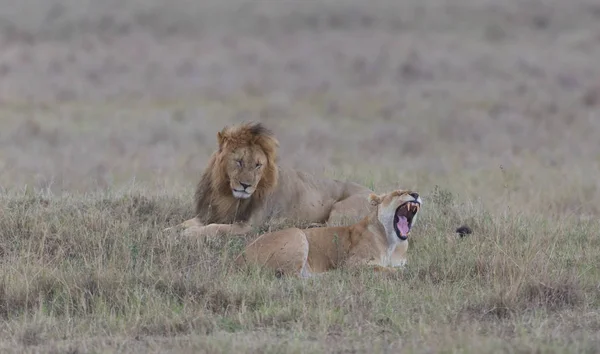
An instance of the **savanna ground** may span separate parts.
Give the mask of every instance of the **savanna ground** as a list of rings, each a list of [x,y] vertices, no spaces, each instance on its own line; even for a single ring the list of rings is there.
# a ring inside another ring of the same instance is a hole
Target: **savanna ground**
[[[440,0],[402,1],[224,1],[146,0],[142,1],[4,0],[0,2],[0,280],[0,351],[5,352],[399,352],[598,352],[600,348],[600,177],[600,5],[594,0],[485,1],[457,0],[449,4]],[[315,280],[282,279],[256,270],[238,272],[229,262],[252,235],[203,241],[177,238],[162,230],[191,216],[193,188],[223,125],[244,120],[260,120],[275,131],[281,143],[281,164],[364,183],[382,192],[399,186],[419,190],[425,204],[411,239],[408,269],[393,276],[336,271]],[[474,234],[459,239],[452,230],[466,222]]]

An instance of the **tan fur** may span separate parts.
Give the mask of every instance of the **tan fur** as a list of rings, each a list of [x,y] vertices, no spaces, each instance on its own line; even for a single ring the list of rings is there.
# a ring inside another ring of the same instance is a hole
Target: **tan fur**
[[[266,267],[287,275],[306,277],[340,267],[351,267],[370,266],[377,270],[394,270],[406,264],[406,254],[408,247],[408,239],[401,240],[394,229],[394,216],[398,207],[407,202],[417,202],[412,223],[414,225],[421,203],[420,197],[412,191],[397,190],[380,196],[371,193],[369,200],[374,209],[359,222],[350,226],[311,228],[307,229],[291,228],[264,234],[248,245],[236,259],[235,264],[240,267],[252,264]]]
[[[253,227],[263,226],[267,221],[284,220],[289,222],[308,224],[312,223],[323,224],[327,222],[336,222],[346,216],[362,217],[370,211],[366,198],[371,190],[359,184],[331,179],[320,179],[303,172],[278,166],[277,157],[278,142],[271,132],[259,123],[248,123],[225,128],[217,134],[218,150],[213,153],[196,189],[195,197],[196,207],[196,217],[181,224],[184,228],[187,235],[213,235],[221,233],[242,234],[251,231]],[[242,183],[248,184],[247,193],[242,193]]]

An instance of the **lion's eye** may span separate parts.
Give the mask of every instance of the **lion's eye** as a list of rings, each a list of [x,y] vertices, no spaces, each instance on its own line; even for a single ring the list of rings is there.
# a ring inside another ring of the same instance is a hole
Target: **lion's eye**
[[[243,161],[241,160],[236,160],[236,163],[238,167],[242,167]]]
[[[256,163],[255,169],[256,168],[257,169],[261,167],[263,165],[260,163]]]

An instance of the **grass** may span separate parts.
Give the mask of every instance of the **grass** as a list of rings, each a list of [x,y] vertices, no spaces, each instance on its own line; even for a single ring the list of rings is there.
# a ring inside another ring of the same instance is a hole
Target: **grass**
[[[199,240],[181,239],[160,230],[187,217],[191,205],[184,198],[143,189],[95,194],[52,196],[29,193],[3,195],[4,212],[0,223],[3,272],[0,290],[0,315],[4,322],[0,330],[4,349],[37,350],[105,351],[120,348],[130,352],[178,351],[301,352],[386,350],[452,352],[504,351],[587,352],[597,347],[600,316],[595,310],[600,303],[598,262],[600,243],[595,241],[599,223],[568,218],[559,221],[507,212],[501,216],[478,205],[458,200],[451,191],[435,188],[423,194],[426,205],[411,240],[409,267],[398,274],[384,275],[361,271],[351,274],[341,268],[317,279],[302,280],[279,278],[260,269],[236,270],[230,263],[242,246],[255,236]],[[452,231],[458,217],[471,222],[475,232],[460,239]]]
[[[450,4],[437,0],[392,2],[388,1],[249,1],[125,0],[118,2],[59,0],[0,0],[0,333],[0,352],[134,352],[405,352],[409,353],[552,352],[597,352],[600,345],[600,270],[600,222],[600,85],[599,7],[594,0],[556,0],[487,2],[458,0]],[[338,271],[307,281],[279,278],[256,269],[236,271],[230,261],[255,234],[207,241],[180,239],[162,230],[191,216],[193,187],[216,143],[216,132],[226,124],[257,119],[272,129],[280,140],[280,164],[331,177],[353,180],[382,192],[398,187],[417,189],[426,203],[411,239],[408,269],[395,275]],[[467,224],[474,232],[461,238],[453,230]]]

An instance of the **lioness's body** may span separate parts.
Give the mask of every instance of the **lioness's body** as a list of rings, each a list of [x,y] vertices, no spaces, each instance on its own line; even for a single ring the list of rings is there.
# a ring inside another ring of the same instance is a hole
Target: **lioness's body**
[[[416,193],[408,191],[395,191],[379,197],[373,194],[369,197],[373,210],[359,222],[350,226],[324,227],[306,229],[290,228],[262,235],[248,245],[235,261],[238,266],[249,264],[258,264],[287,274],[307,277],[317,273],[322,273],[342,266],[349,267],[365,265],[386,269],[403,266],[406,262],[406,253],[408,246],[408,233],[405,239],[400,239],[393,227],[394,217],[398,209],[407,203],[415,203],[415,212],[411,218],[410,227],[414,223],[421,201]]]
[[[346,217],[360,218],[368,213],[369,207],[365,197],[373,191],[356,183],[316,177],[303,172],[278,166],[277,161],[278,142],[271,132],[259,124],[246,124],[225,128],[217,135],[219,147],[213,154],[197,186],[195,195],[196,205],[196,217],[183,223],[187,235],[213,235],[219,233],[242,234],[273,221],[283,220],[294,223],[307,224],[342,223]]]

